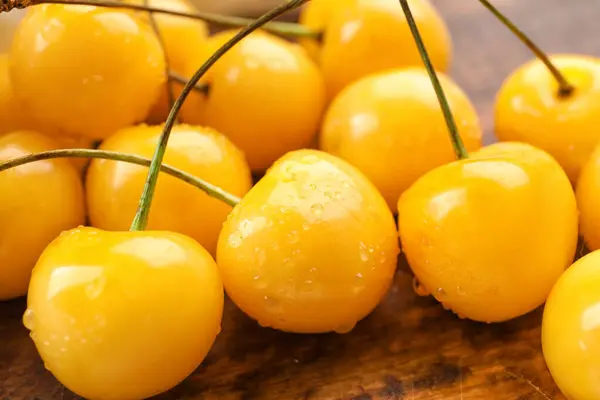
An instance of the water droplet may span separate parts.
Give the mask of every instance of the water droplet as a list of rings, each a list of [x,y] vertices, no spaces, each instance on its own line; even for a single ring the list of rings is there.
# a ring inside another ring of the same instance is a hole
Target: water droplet
[[[242,238],[239,232],[235,232],[229,236],[228,241],[229,245],[234,248],[238,248],[241,244],[242,242]]]
[[[317,187],[314,183],[310,183],[312,184],[309,184],[309,188],[313,190],[316,190],[317,188]]]
[[[299,362],[299,360],[297,359],[293,359],[293,362],[296,364],[300,363]]]
[[[304,231],[308,231],[310,229],[310,225],[307,223],[303,223],[302,228]]]
[[[261,267],[266,261],[266,251],[263,249],[259,247],[256,247],[255,250],[255,262],[257,267]]]
[[[37,336],[38,335],[34,332],[30,332],[29,337],[30,335],[30,337],[35,343]]]
[[[85,344],[89,341],[85,338],[82,338],[80,342],[83,344]]]
[[[361,242],[359,245],[359,249],[360,257],[363,262],[365,262],[369,260],[369,253],[365,244]]]
[[[350,332],[355,328],[356,324],[356,322],[352,322],[348,323],[344,323],[334,329],[335,332],[339,334],[345,334]]]
[[[429,296],[429,292],[427,290],[419,281],[415,276],[413,279],[413,289],[415,293],[419,296]]]
[[[290,244],[294,244],[298,242],[299,240],[299,236],[297,232],[298,231],[291,231],[288,235],[288,241]]]
[[[66,335],[65,337],[64,335],[64,340],[65,342],[69,342],[70,340],[70,336]]]
[[[50,342],[46,340],[47,341],[43,341],[43,345],[45,346],[49,346],[50,344]]]
[[[94,299],[100,296],[104,291],[106,284],[107,280],[105,275],[99,276],[86,286],[85,290],[86,294],[90,299]]]
[[[312,213],[316,216],[321,216],[323,213],[323,205],[319,203],[316,203],[312,205],[311,208]]]
[[[61,347],[59,351],[62,353],[64,353],[68,350],[64,347]]]
[[[337,192],[334,192],[333,198],[336,200],[340,200],[344,197],[342,197],[342,193],[339,191],[335,191]]]
[[[443,297],[447,294],[446,293],[443,288],[438,288],[436,291],[436,297],[441,298],[439,297]]]
[[[297,256],[299,255],[301,251],[299,250],[301,249],[295,249],[294,251],[293,249],[292,255]]]
[[[462,287],[458,286],[456,288],[456,293],[460,296],[464,296],[466,293]]]
[[[50,366],[46,363],[44,363],[44,368],[49,371],[51,371]]]
[[[359,272],[359,273],[356,274],[356,277],[360,279],[364,278],[363,277],[363,274]]]
[[[370,245],[368,247],[368,252],[370,253],[374,253],[375,249],[374,246]]]
[[[27,309],[24,314],[23,317],[23,323],[26,328],[31,331],[34,329],[35,324],[34,319],[35,319],[34,312],[32,309]]]

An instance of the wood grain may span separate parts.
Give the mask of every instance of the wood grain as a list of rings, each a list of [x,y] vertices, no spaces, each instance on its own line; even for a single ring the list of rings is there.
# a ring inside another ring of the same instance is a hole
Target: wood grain
[[[460,320],[429,298],[419,298],[412,292],[412,278],[405,263],[400,261],[394,286],[383,303],[350,333],[345,335],[292,335],[261,328],[228,302],[222,332],[209,356],[196,373],[175,389],[156,400],[375,400],[426,399],[563,400],[545,367],[540,344],[540,310],[506,324],[488,325]],[[517,66],[531,57],[527,50],[473,0],[434,1],[445,15],[455,40],[455,56],[452,74],[471,97],[479,110],[488,142],[492,141],[493,107],[494,96],[504,78]],[[600,55],[600,26],[596,22],[600,17],[600,2],[593,0],[570,2],[559,0],[498,1],[498,5],[545,48],[553,52],[577,52]],[[0,304],[0,400],[72,400],[78,398],[62,387],[44,368],[21,322],[24,300]]]

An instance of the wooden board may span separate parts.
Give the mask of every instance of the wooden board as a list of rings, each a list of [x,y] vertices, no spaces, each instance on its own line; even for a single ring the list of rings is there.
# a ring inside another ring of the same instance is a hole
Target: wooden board
[[[460,320],[430,299],[416,297],[412,290],[412,278],[405,263],[401,262],[394,286],[381,306],[347,335],[292,335],[261,328],[227,303],[223,331],[202,367],[181,385],[157,400],[271,400],[323,400],[476,399],[513,400],[564,399],[555,386],[545,366],[540,347],[540,310],[522,318],[500,325],[484,325]],[[503,79],[519,64],[530,58],[530,54],[474,0],[436,0],[447,19],[455,40],[454,77],[473,99],[481,115],[486,131],[486,142],[492,142],[493,99]],[[562,0],[498,0],[498,5],[507,12],[546,49],[555,52],[582,52],[600,56],[600,2],[596,0],[580,0],[569,2]],[[78,398],[62,387],[44,368],[21,322],[24,300],[0,304],[0,400],[72,400]]]

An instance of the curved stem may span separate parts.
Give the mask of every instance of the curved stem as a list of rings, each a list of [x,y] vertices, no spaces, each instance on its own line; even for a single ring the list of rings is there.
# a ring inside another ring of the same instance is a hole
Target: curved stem
[[[277,17],[292,9],[297,8],[310,0],[288,0],[288,1],[266,13],[246,27],[240,31],[232,38],[215,52],[199,69],[184,87],[179,97],[176,101],[169,114],[155,152],[145,186],[139,204],[137,212],[131,226],[131,230],[142,230],[146,228],[152,200],[155,191],[159,169],[163,159],[171,132],[178,114],[184,102],[199,81],[212,66],[226,53],[240,41],[251,33]]]
[[[0,163],[0,172],[23,165],[38,161],[60,158],[94,158],[125,162],[145,166],[150,166],[152,160],[135,155],[111,151],[88,149],[61,149],[31,154]],[[203,191],[213,198],[220,200],[233,207],[240,202],[239,198],[214,185],[183,171],[167,165],[162,165],[160,170]]]
[[[0,13],[9,11],[15,8],[24,8],[39,4],[67,4],[88,5],[101,7],[122,8],[165,14],[201,20],[214,25],[224,27],[245,27],[254,21],[253,19],[201,12],[189,13],[178,11],[140,5],[122,3],[118,1],[102,0],[0,0]],[[284,22],[271,22],[262,28],[269,32],[285,36],[296,37],[305,37],[317,40],[321,39],[322,33],[309,29],[302,25],[294,23]]]
[[[539,60],[545,65],[556,80],[559,86],[559,90],[558,93],[560,97],[567,97],[574,91],[574,87],[569,83],[565,77],[551,61],[547,55],[522,31],[487,0],[479,0],[482,5],[484,6],[499,20],[532,51]]]
[[[169,79],[176,82],[184,85],[188,83],[189,80],[185,77],[184,76],[179,74],[174,71],[170,71],[169,74]],[[208,95],[210,90],[210,85],[207,83],[197,83],[193,89],[205,95]]]
[[[407,0],[399,0],[423,62],[431,80],[448,128],[452,142],[456,155],[460,160],[469,157],[458,131],[457,126],[450,108],[449,104],[431,61],[409,6]]]

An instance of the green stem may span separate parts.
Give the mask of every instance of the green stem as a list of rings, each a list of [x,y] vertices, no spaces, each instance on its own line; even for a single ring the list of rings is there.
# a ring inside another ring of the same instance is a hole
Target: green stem
[[[184,85],[188,83],[189,80],[185,77],[184,76],[179,74],[174,71],[170,71],[169,74],[169,79],[176,82]],[[205,95],[208,95],[210,89],[210,85],[206,83],[197,83],[193,89]]]
[[[551,61],[547,55],[521,30],[487,0],[479,0],[482,5],[484,6],[499,20],[532,51],[539,60],[546,66],[557,82],[559,86],[558,96],[562,97],[567,97],[574,91],[574,87],[569,83],[565,77]]]
[[[433,66],[418,28],[411,11],[407,0],[399,0],[421,57],[432,83],[447,125],[456,155],[459,159],[463,159],[469,157],[458,131],[456,123],[450,108],[449,104],[435,70]]]
[[[151,166],[151,160],[146,158],[135,155],[110,151],[87,149],[61,149],[31,154],[0,163],[0,172],[13,168],[34,162],[58,158],[89,158],[104,159],[125,162],[145,166]],[[239,198],[214,185],[183,171],[167,165],[161,165],[161,171],[194,186],[199,189],[205,192],[210,196],[223,202],[233,207],[240,202]]]
[[[177,116],[183,104],[195,86],[210,68],[226,53],[239,42],[254,31],[265,25],[265,24],[288,11],[298,7],[310,0],[290,0],[285,3],[273,9],[260,17],[239,32],[212,55],[198,70],[184,87],[179,97],[176,101],[169,114],[155,152],[149,172],[139,204],[137,212],[131,226],[131,231],[144,230],[147,224],[152,200],[155,191],[159,169],[165,154],[169,138]]]
[[[153,7],[147,7],[143,5],[129,4],[122,3],[118,1],[102,0],[0,0],[0,13],[9,11],[15,8],[24,8],[39,4],[67,4],[88,5],[102,7],[121,8],[172,15],[177,16],[201,20],[214,25],[224,27],[243,27],[247,26],[254,21],[253,19],[201,12],[190,13]],[[271,22],[262,28],[271,33],[292,37],[301,37],[312,38],[316,40],[321,40],[322,33],[309,29],[302,25],[296,23],[280,22]]]

